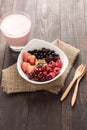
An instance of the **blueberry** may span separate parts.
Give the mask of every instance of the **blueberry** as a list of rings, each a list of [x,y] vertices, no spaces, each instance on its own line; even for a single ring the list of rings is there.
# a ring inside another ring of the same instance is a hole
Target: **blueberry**
[[[50,53],[53,55],[51,56],[55,56],[55,52]]]
[[[29,51],[27,52],[33,55],[34,53],[34,51]]]
[[[37,49],[34,49],[34,53],[37,53]]]
[[[46,52],[46,48],[42,48],[42,52]]]
[[[50,55],[51,53],[51,51],[50,51],[46,54]]]

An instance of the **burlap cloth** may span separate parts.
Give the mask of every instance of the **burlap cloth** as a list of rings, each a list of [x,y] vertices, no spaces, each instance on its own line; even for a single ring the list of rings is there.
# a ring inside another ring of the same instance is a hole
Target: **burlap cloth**
[[[69,60],[69,64],[67,68],[60,78],[50,83],[43,85],[38,85],[30,83],[24,80],[19,74],[17,70],[17,68],[16,64],[13,65],[3,70],[2,71],[2,79],[1,86],[3,87],[3,91],[9,94],[10,93],[25,92],[31,92],[39,90],[46,90],[51,92],[57,94],[59,91],[64,85],[65,80],[68,74],[69,73],[72,66],[76,58],[79,53],[80,50],[76,49],[78,48],[73,47],[70,45],[66,43],[59,40],[55,40],[52,44],[56,45],[58,47],[62,50],[64,51],[67,56]]]

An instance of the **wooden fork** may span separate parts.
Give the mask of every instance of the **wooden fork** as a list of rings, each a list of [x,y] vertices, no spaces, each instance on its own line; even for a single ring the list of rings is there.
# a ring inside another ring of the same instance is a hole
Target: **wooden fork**
[[[73,107],[75,103],[77,95],[78,90],[78,86],[81,79],[82,79],[86,72],[86,66],[83,73],[79,78],[78,77],[76,84],[73,94],[71,102],[71,106]]]
[[[68,86],[65,91],[61,97],[60,101],[62,101],[66,98],[72,87],[76,80],[83,74],[85,67],[82,63],[76,70],[75,74],[72,80]]]

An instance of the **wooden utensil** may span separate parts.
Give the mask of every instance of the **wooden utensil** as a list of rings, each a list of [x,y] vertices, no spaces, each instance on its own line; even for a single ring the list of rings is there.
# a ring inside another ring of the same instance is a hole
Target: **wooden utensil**
[[[77,81],[74,91],[71,102],[71,106],[73,107],[75,103],[77,95],[78,90],[78,86],[81,79],[82,79],[86,72],[86,66],[83,73],[77,80]]]
[[[60,101],[62,101],[66,98],[72,87],[76,80],[83,74],[85,67],[82,63],[76,70],[75,74],[72,80],[66,89],[61,98]]]

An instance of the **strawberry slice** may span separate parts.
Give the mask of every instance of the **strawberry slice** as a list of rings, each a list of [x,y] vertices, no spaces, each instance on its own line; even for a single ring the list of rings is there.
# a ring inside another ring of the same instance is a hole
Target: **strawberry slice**
[[[21,63],[21,67],[24,73],[25,71],[26,73],[26,66],[29,64],[27,62],[23,62]]]
[[[27,65],[26,68],[26,73],[29,74],[33,74],[35,70],[35,66]]]
[[[33,55],[29,56],[28,57],[28,62],[32,65],[34,65],[36,61],[36,57]]]
[[[26,69],[26,74],[29,74],[30,72],[31,65],[29,64],[27,64]]]
[[[32,55],[31,54],[27,52],[26,52],[24,53],[23,54],[23,61],[26,62],[28,61],[28,56]]]
[[[27,62],[31,63],[30,62],[31,57],[32,59],[32,55],[28,55],[27,60]]]

